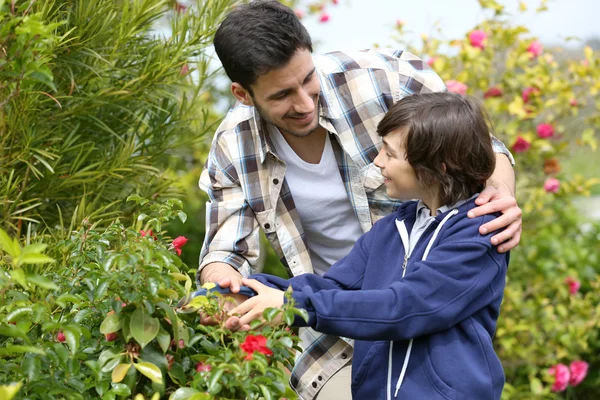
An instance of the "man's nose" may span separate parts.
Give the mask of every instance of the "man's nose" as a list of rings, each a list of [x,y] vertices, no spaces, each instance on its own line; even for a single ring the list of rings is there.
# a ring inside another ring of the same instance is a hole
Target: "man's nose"
[[[307,91],[301,90],[297,96],[296,101],[294,105],[294,111],[298,114],[307,114],[313,112],[314,108],[315,108],[314,99]]]

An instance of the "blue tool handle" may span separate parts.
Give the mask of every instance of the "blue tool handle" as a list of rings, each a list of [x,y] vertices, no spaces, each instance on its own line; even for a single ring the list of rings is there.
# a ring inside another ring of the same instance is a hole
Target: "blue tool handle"
[[[258,294],[254,290],[249,287],[245,286],[241,286],[238,294],[244,295],[248,297],[252,297]],[[230,288],[223,288],[218,285],[210,289],[210,292],[214,292],[219,293],[225,295],[232,294]],[[201,288],[192,294],[191,298],[199,296],[203,296],[207,294],[208,290],[205,288]]]

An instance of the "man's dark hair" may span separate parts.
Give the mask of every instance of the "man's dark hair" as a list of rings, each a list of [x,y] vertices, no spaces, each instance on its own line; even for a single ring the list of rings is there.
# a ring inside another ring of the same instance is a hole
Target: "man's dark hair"
[[[442,204],[451,205],[459,200],[468,198],[482,190],[495,168],[495,155],[493,151],[490,133],[491,123],[482,105],[473,99],[450,93],[429,93],[407,96],[393,105],[378,125],[377,131],[380,136],[385,136],[393,131],[402,130],[407,160],[414,169],[416,177],[423,187],[430,188],[440,186],[440,200]]]
[[[277,1],[264,1],[260,0],[239,6],[229,13],[216,32],[214,40],[215,50],[227,74],[232,81],[240,84],[251,93],[250,85],[254,84],[258,76],[268,72],[285,66],[298,50],[306,49],[312,52],[312,44],[311,39],[306,29],[292,10]]]

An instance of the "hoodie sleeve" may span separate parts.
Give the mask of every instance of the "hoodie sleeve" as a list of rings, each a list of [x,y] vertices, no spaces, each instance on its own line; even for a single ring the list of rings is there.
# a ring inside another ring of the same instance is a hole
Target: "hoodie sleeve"
[[[305,274],[297,276],[287,280],[270,275],[264,274],[258,274],[250,276],[251,279],[255,279],[268,286],[276,288],[280,290],[286,290],[291,284],[295,296],[305,290],[310,290],[311,293],[330,290],[335,291],[355,291],[361,288],[369,254],[369,250],[374,232],[375,228],[360,237],[349,254],[333,265],[323,277],[315,274]],[[300,307],[297,303],[296,307]]]
[[[320,332],[364,340],[404,340],[448,329],[487,305],[503,293],[508,256],[497,252],[488,241],[491,235],[479,236],[478,229],[480,224],[466,218],[450,228],[439,243],[433,247],[426,261],[411,263],[409,272],[402,280],[393,282],[388,288],[379,290],[344,291],[337,289],[315,291],[310,287],[305,287],[300,291],[295,291],[293,296],[297,307],[307,309],[309,316],[308,325]]]

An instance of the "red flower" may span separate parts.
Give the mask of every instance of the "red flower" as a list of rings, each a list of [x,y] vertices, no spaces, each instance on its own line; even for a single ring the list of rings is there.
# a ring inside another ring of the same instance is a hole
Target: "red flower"
[[[576,99],[571,99],[569,102],[570,106],[573,107],[577,107],[578,105],[578,103]]]
[[[62,343],[65,342],[66,338],[64,333],[61,331],[56,335],[56,339],[57,341]]]
[[[568,386],[570,378],[570,373],[569,369],[566,365],[562,364],[558,364],[549,369],[549,374],[555,376],[555,380],[551,388],[552,391],[557,392],[561,392],[565,390]]]
[[[205,364],[201,362],[198,362],[196,365],[196,371],[199,372],[207,372],[211,371],[212,368],[210,364]]]
[[[151,228],[150,230],[144,231],[145,230],[140,230],[140,233],[141,237],[147,237],[145,236],[151,237],[155,240],[157,240],[157,238],[154,234]]]
[[[114,341],[118,338],[118,334],[115,332],[110,333],[104,334],[105,338],[106,341],[110,342]]]
[[[273,351],[266,346],[267,338],[261,335],[248,335],[245,340],[240,346],[243,351],[247,353],[245,357],[246,361],[252,359],[252,354],[256,351],[265,355],[273,355]]]
[[[175,250],[177,254],[177,255],[181,255],[182,252],[181,249],[188,241],[187,237],[181,236],[180,236],[173,240],[173,241],[170,248]]]
[[[543,49],[543,46],[536,40],[535,40],[531,42],[527,48],[527,52],[529,52],[533,58],[535,58],[542,54]]]
[[[543,138],[548,138],[553,136],[554,134],[554,129],[552,125],[551,124],[543,123],[544,124],[539,124],[537,127],[537,131],[538,137]]]
[[[526,87],[522,92],[522,98],[524,102],[524,103],[528,103],[530,100],[530,96],[533,94],[537,94],[539,93],[539,89],[531,87]]]
[[[319,20],[320,23],[325,23],[329,21],[330,19],[330,15],[325,12],[324,12],[320,15]]]
[[[501,88],[496,86],[492,87],[490,87],[484,94],[484,98],[497,97],[501,97],[503,94],[503,92]]]
[[[332,0],[332,2],[334,5],[338,5],[339,1],[340,0]]]
[[[560,187],[560,182],[558,179],[554,178],[549,178],[545,181],[544,186],[544,190],[549,193],[557,193]]]
[[[586,361],[577,360],[579,361],[573,361],[570,365],[570,369],[571,377],[568,383],[572,386],[576,386],[580,384],[585,378],[587,374],[589,365]]]
[[[475,30],[469,33],[469,40],[472,47],[478,48],[482,50],[485,48],[485,42],[487,38],[487,34],[483,31],[479,30]]]
[[[513,143],[512,150],[516,153],[522,153],[528,150],[531,146],[531,144],[526,140],[520,136],[519,136],[514,144]]]
[[[579,281],[572,277],[567,277],[564,282],[568,285],[570,294],[575,294],[579,291],[581,284]]]

